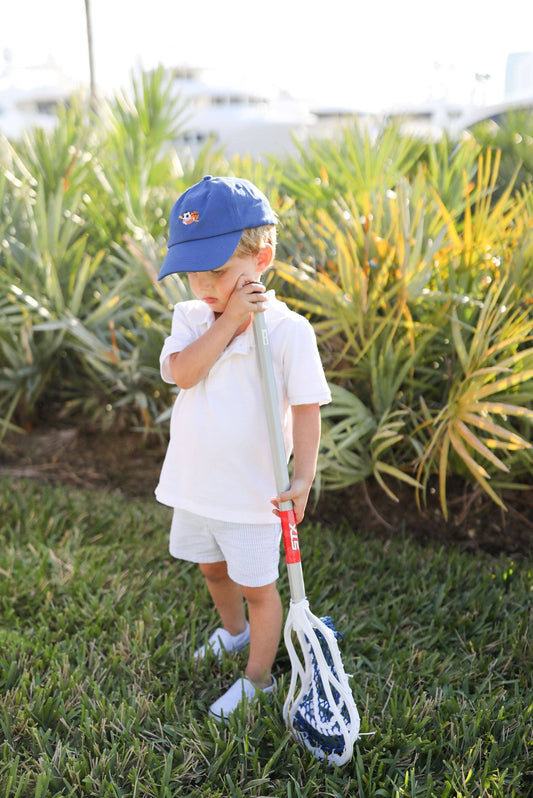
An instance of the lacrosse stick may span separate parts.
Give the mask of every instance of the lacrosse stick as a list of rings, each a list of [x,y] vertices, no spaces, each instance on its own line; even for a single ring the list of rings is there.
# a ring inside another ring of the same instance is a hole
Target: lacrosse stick
[[[284,639],[291,660],[292,670],[288,694],[283,707],[284,720],[297,739],[319,759],[327,759],[330,764],[343,765],[352,758],[354,741],[359,737],[360,719],[341,659],[337,639],[342,639],[329,617],[320,619],[311,613],[305,593],[298,534],[292,500],[280,503],[279,507],[291,599],[284,630]],[[277,488],[279,493],[288,489],[290,482],[277,399],[268,333],[263,313],[255,313],[253,324]],[[293,642],[293,632],[299,643],[302,655],[298,655]]]

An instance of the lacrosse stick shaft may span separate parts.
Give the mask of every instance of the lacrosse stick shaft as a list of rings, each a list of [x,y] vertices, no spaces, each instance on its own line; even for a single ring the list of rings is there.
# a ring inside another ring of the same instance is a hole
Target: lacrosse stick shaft
[[[263,391],[268,429],[277,489],[278,493],[286,491],[290,486],[288,467],[279,411],[278,401],[268,332],[263,312],[254,314],[253,327]],[[294,603],[305,599],[305,592],[297,526],[292,501],[281,502],[279,507],[291,599]]]
[[[359,717],[342,663],[332,624],[311,614],[305,592],[296,522],[292,500],[279,504],[291,599],[291,604],[286,621],[284,637],[292,665],[291,679],[283,710],[284,719],[300,741],[320,759],[327,757],[332,763],[342,765],[353,756],[353,745],[359,734]],[[278,493],[284,492],[290,485],[269,337],[263,313],[255,313],[253,327],[264,398],[268,429]],[[292,639],[294,631],[301,646],[303,660],[298,657]],[[296,696],[297,684],[301,687]]]

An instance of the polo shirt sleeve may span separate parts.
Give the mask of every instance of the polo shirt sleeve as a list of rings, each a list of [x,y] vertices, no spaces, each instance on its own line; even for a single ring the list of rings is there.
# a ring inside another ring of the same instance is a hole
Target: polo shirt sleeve
[[[182,351],[187,346],[201,336],[202,331],[194,321],[194,308],[191,307],[193,303],[187,302],[183,302],[175,305],[173,315],[171,333],[165,340],[163,346],[160,357],[160,369],[162,380],[168,383],[175,384],[170,372],[169,363],[169,358],[171,354]]]
[[[283,371],[287,397],[290,405],[309,404],[328,404],[331,400],[331,393],[325,376],[318,349],[315,332],[309,321],[301,316],[291,319],[290,328],[285,335],[285,344],[283,352]]]

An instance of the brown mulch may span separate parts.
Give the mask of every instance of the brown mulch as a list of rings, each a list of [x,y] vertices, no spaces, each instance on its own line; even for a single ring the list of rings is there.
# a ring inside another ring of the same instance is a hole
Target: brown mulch
[[[326,492],[314,508],[311,499],[305,519],[337,527],[342,522],[362,530],[365,535],[384,539],[403,534],[414,538],[422,543],[437,542],[442,545],[452,545],[468,551],[530,558],[533,552],[533,488],[507,494],[504,498],[508,511],[501,510],[480,491],[453,480],[449,487],[449,520],[444,520],[435,491],[430,493],[428,506],[422,510],[417,507],[414,491],[406,486],[393,486],[398,493],[399,502],[390,500],[379,486],[371,482],[355,485],[346,490]],[[5,476],[28,478],[54,484],[63,484],[92,489],[105,489],[151,500],[167,445],[155,436],[147,437],[135,432],[99,432],[74,429],[40,428],[22,435],[8,435],[0,447],[0,477]]]

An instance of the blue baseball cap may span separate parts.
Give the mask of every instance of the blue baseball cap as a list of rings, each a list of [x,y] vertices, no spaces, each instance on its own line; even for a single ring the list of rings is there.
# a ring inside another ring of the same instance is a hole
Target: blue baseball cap
[[[159,281],[171,273],[209,271],[219,268],[231,258],[239,243],[242,233],[246,229],[277,223],[277,219],[265,195],[247,179],[228,177],[215,177],[208,175],[184,192],[173,206],[169,220],[168,250],[158,277]]]

